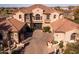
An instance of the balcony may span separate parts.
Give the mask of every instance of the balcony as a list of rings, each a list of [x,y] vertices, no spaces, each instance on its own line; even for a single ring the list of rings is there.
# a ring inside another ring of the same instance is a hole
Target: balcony
[[[33,18],[33,23],[43,23],[43,20],[34,20]]]

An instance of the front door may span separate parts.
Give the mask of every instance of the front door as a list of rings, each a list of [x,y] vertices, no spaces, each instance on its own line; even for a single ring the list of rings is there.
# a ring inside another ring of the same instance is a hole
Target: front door
[[[42,23],[34,23],[34,29],[42,29]]]

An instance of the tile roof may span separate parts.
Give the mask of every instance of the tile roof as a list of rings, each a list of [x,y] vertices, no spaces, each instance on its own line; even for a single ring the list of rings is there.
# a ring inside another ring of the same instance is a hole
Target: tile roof
[[[51,8],[44,5],[38,4],[36,4],[31,6],[27,9],[30,11],[31,11],[36,8],[40,8],[44,10],[44,13],[51,13],[52,9],[51,11]]]
[[[32,10],[36,8],[40,8],[44,10],[44,13],[51,13],[52,11],[52,9],[51,8],[44,5],[38,4],[34,4],[36,5],[32,5],[32,6],[20,9],[18,10],[20,11],[22,11],[24,13],[32,13]],[[16,12],[15,10],[15,13],[19,11],[17,10]]]
[[[0,29],[2,29],[2,30],[20,31],[23,27],[26,24],[24,22],[21,22],[13,18],[13,19],[6,19],[6,20],[0,22],[0,25],[1,26]],[[10,28],[8,29],[8,27]],[[6,25],[4,26],[4,25]],[[5,26],[7,26],[5,27]],[[3,26],[2,25],[3,25]],[[4,27],[3,26],[4,26]]]
[[[10,19],[8,20],[14,28],[14,29],[11,30],[15,31],[20,31],[23,27],[25,24],[25,23],[12,18],[13,19]]]
[[[55,12],[61,13],[62,11],[57,10],[53,8],[40,4],[36,4],[28,7],[22,8],[21,8],[15,11],[14,13],[15,13],[19,11],[23,12],[24,13],[32,13],[32,10],[36,8],[40,8],[44,10],[43,13],[47,14]]]
[[[51,23],[51,25],[55,32],[65,32],[75,29],[79,29],[79,24],[77,24],[67,19],[62,19],[58,20],[54,22]]]

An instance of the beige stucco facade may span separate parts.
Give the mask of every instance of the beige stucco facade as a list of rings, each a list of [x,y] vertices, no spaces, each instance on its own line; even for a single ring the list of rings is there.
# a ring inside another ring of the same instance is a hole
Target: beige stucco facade
[[[71,40],[71,35],[74,33],[79,34],[79,30],[77,29],[73,29],[75,30],[71,30],[64,33],[54,33],[54,39],[59,42],[62,41],[66,42],[70,42],[74,40]]]
[[[15,41],[13,42],[19,43],[19,36],[17,32],[13,32],[12,34],[11,32],[11,39]]]
[[[54,33],[54,40],[59,42],[64,40],[65,38],[65,33]]]
[[[51,25],[49,24],[55,21],[63,18],[63,15],[60,15],[60,13],[55,11],[56,12],[51,12],[49,18],[50,19],[47,19],[47,15],[43,13],[43,9],[39,8],[36,8],[32,10],[32,17],[33,15],[32,19],[33,23],[42,23],[42,28],[48,26],[52,29],[50,29],[54,34],[54,39],[59,42],[59,41],[63,40],[61,41],[70,41],[71,37],[71,34],[74,33],[79,33],[79,30],[75,29],[68,31],[64,33],[60,32],[61,33],[57,33],[53,32],[53,29]],[[12,16],[15,18],[20,21],[25,22],[24,19],[24,15],[25,13],[20,11],[15,14],[17,15]],[[35,18],[36,14],[39,14],[41,18],[39,19],[41,20],[36,20]],[[19,20],[19,15],[22,15],[22,18],[20,19]],[[26,19],[26,23],[28,21],[28,19]],[[17,39],[17,37],[15,35],[14,37]],[[29,25],[30,27],[30,23],[27,23]],[[15,32],[15,34],[16,34],[16,33]]]
[[[65,33],[65,41],[70,41],[71,39],[71,35],[74,33],[79,34],[79,30],[78,29],[74,29],[72,30],[71,30]]]
[[[17,11],[15,15],[13,15],[14,18],[22,22],[24,22],[24,13],[20,11],[18,11],[18,13]],[[19,18],[19,15],[21,15],[21,18]]]

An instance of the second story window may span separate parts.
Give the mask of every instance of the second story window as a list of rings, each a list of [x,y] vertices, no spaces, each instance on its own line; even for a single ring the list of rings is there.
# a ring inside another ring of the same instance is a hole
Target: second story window
[[[39,14],[36,14],[35,18],[37,19],[35,20],[40,20],[41,18]]]
[[[55,14],[53,18],[54,18],[55,20],[56,16]]]
[[[50,15],[48,13],[47,18],[48,19],[50,19]]]
[[[23,18],[21,17],[23,16],[19,15],[19,19]]]

